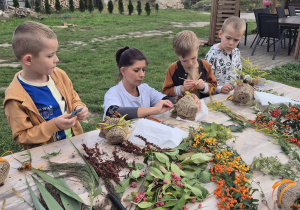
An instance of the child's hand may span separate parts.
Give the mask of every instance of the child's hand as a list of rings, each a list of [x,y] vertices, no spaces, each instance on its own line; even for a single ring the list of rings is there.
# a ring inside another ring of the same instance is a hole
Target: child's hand
[[[258,80],[254,79],[252,79],[252,81],[251,79],[249,83],[255,85],[259,84],[258,83]]]
[[[83,121],[87,118],[88,114],[88,108],[83,106],[78,106],[74,109],[77,110],[79,110],[77,109],[83,108],[81,111],[76,114],[78,122],[79,121]]]
[[[184,94],[187,90],[188,92],[193,86],[194,88],[195,82],[192,80],[185,80],[181,88],[181,92]]]
[[[70,128],[74,126],[77,119],[77,116],[71,117],[73,118],[68,119],[71,115],[72,114],[68,114],[66,115],[62,115],[58,117],[55,118],[54,121],[57,127],[61,130],[65,130]]]
[[[224,85],[221,90],[221,93],[225,93],[228,94],[232,89],[233,91],[233,87],[229,84],[224,84]]]
[[[205,82],[201,79],[199,79],[199,80],[195,82],[195,88],[201,90],[201,91],[205,89]]]

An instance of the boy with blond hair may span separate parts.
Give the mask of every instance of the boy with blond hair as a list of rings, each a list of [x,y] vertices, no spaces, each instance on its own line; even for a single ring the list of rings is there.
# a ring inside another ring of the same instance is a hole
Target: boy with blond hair
[[[22,70],[16,73],[11,83],[5,92],[4,107],[7,118],[12,130],[13,139],[27,149],[67,138],[83,133],[82,127],[78,121],[84,121],[89,113],[84,103],[82,103],[77,93],[74,91],[72,83],[64,71],[56,67],[59,60],[57,56],[58,42],[55,33],[48,27],[40,23],[27,21],[20,24],[16,29],[13,36],[12,42],[14,53],[22,66]],[[73,118],[70,114],[66,114],[81,109]]]
[[[179,96],[184,95],[187,90],[193,93],[199,97],[197,98],[202,98],[214,93],[215,89],[217,86],[217,82],[210,66],[208,62],[200,59],[198,59],[199,41],[197,37],[194,32],[185,30],[179,33],[174,37],[173,44],[173,48],[175,53],[179,60],[171,64],[168,69],[166,75],[164,83],[162,92],[169,96]]]
[[[241,57],[240,52],[237,46],[242,38],[246,28],[245,20],[235,16],[231,16],[225,20],[219,33],[219,38],[221,38],[221,42],[212,46],[209,51],[206,55],[205,59],[209,62],[212,68],[214,74],[218,82],[218,86],[215,93],[229,93],[234,87],[234,80],[240,79],[238,74],[236,73],[235,68],[242,72],[242,65],[240,57]]]

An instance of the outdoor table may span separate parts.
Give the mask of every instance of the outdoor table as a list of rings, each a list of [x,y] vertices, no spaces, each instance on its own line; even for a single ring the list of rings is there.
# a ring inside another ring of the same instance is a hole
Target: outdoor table
[[[295,48],[294,56],[295,60],[299,59],[300,47],[300,32],[299,34],[300,28],[300,16],[292,16],[284,18],[279,18],[279,25],[282,26],[286,26],[299,27],[297,39],[296,43]]]
[[[47,160],[40,157],[45,155],[45,152],[49,153],[61,151],[61,154],[51,157],[51,161],[63,163],[66,162],[83,162],[77,153],[70,141],[72,141],[81,152],[83,152],[82,143],[84,143],[89,147],[94,147],[95,143],[99,143],[99,148],[109,154],[113,151],[114,146],[107,144],[106,140],[99,136],[99,130],[95,130],[68,139],[31,149],[32,159],[32,164],[34,168],[44,165],[44,169],[48,165]],[[237,150],[245,162],[250,165],[255,157],[262,153],[265,157],[270,156],[277,156],[285,164],[288,160],[287,156],[283,154],[280,146],[276,144],[276,141],[262,133],[256,131],[252,128],[247,128],[241,133],[233,133],[236,138],[234,143],[234,139],[228,140],[227,144]],[[20,210],[22,209],[31,209],[23,200],[15,195],[11,188],[16,188],[27,201],[32,202],[25,180],[25,174],[27,174],[27,178],[36,195],[38,195],[38,190],[30,176],[31,172],[21,172],[17,170],[21,165],[15,158],[21,161],[26,161],[28,157],[20,155],[26,154],[26,150],[13,155],[14,158],[8,159],[11,167],[8,177],[4,182],[4,186],[0,187],[0,206],[2,206],[3,200],[6,199],[6,209]],[[275,193],[272,201],[272,186],[279,178],[272,179],[270,175],[263,175],[260,171],[255,171],[252,176],[259,181],[268,202],[270,209],[274,209],[274,202],[277,198]],[[300,89],[292,87],[276,82],[270,82],[270,84],[264,85],[263,89],[272,89],[278,92],[279,94],[284,93],[286,97],[296,100],[300,100]],[[213,96],[213,100],[222,101],[233,110],[249,119],[254,119],[255,115],[252,108],[248,106],[239,106],[230,101],[226,100],[227,94],[219,94]],[[212,194],[202,202],[202,209],[212,210],[217,209],[217,200],[213,192],[217,186],[214,182],[202,185]],[[83,188],[81,184],[73,178],[67,178],[66,181],[70,188],[76,193],[89,205],[88,192]],[[191,122],[181,121],[162,115],[162,117],[156,117],[164,122],[178,127],[187,132],[190,126],[199,126],[199,122]],[[214,122],[226,125],[235,123],[229,121],[229,117],[222,113],[218,113],[214,111],[209,111],[209,116],[207,122]],[[125,153],[129,163],[134,161],[142,163],[144,157]],[[107,192],[101,181],[102,185],[103,193],[94,199],[94,205],[98,205],[103,201]],[[129,202],[121,201],[127,209],[135,209]],[[197,209],[198,204],[187,203],[188,209]],[[137,188],[130,188],[124,193],[123,198],[129,195],[131,191],[139,189]],[[263,210],[267,209],[266,205],[260,201],[258,209]],[[260,192],[255,192],[254,197],[261,201]],[[251,183],[252,187],[259,189],[256,183]],[[210,99],[204,98],[206,104]],[[111,209],[108,206],[102,209]],[[122,171],[120,175],[127,174]]]

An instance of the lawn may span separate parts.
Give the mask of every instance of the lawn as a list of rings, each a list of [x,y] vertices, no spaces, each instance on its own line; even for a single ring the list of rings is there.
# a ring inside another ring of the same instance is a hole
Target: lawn
[[[140,49],[146,56],[149,62],[146,72],[145,82],[155,89],[161,91],[165,76],[166,71],[169,65],[177,59],[172,48],[172,39],[175,34],[183,30],[191,30],[195,32],[199,38],[203,38],[209,36],[209,26],[201,27],[187,27],[182,28],[174,27],[172,23],[176,22],[181,23],[185,26],[189,23],[202,21],[209,22],[211,16],[190,10],[176,10],[159,10],[158,15],[154,15],[154,10],[149,17],[143,12],[141,16],[134,14],[130,16],[126,15],[112,14],[105,12],[101,14],[97,11],[91,13],[87,12],[83,13],[77,11],[71,14],[67,11],[63,11],[59,14],[44,15],[44,20],[33,20],[47,25],[54,30],[58,37],[59,44],[59,48],[57,53],[60,60],[57,66],[67,72],[73,83],[75,89],[79,94],[83,102],[87,104],[90,114],[86,123],[81,123],[85,132],[90,131],[95,129],[95,124],[101,121],[103,113],[102,103],[105,92],[116,83],[115,79],[118,72],[115,60],[115,53],[117,49],[123,46],[127,46]],[[15,73],[21,69],[21,67],[16,68],[10,67],[0,67],[0,132],[1,136],[0,147],[0,154],[7,150],[15,152],[20,151],[22,148],[13,142],[10,128],[7,122],[3,107],[3,102],[5,89],[11,81]],[[22,22],[32,19],[22,19],[12,18],[0,22],[0,26],[1,30],[0,35],[0,45],[6,43],[11,44],[11,40],[14,29]],[[5,63],[17,62],[11,47],[0,47],[0,60],[6,60]],[[199,53],[199,57],[203,58],[210,47],[201,47]],[[64,23],[76,25],[75,26],[64,28],[59,27]],[[286,78],[277,77],[277,81],[284,83]],[[299,65],[294,67],[288,72],[293,72],[299,69]],[[254,28],[255,24],[250,25]],[[288,84],[297,86],[297,84]]]

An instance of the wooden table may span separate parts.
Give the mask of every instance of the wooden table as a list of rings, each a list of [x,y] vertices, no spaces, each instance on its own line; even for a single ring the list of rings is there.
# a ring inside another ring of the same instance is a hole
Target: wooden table
[[[249,128],[240,133],[232,133],[237,137],[235,143],[231,140],[226,141],[228,145],[236,149],[246,163],[251,164],[254,157],[262,153],[266,156],[277,156],[284,163],[288,161],[287,156],[283,154],[281,149],[276,142],[262,133],[256,132],[253,128]],[[0,189],[0,208],[5,198],[6,200],[6,209],[16,210],[31,209],[23,200],[19,198],[13,193],[12,188],[16,188],[24,197],[28,201],[32,203],[30,195],[25,182],[25,174],[16,169],[21,166],[15,159],[11,158],[9,160],[11,167],[8,178],[5,180],[5,184]],[[83,162],[68,139],[47,145],[31,149],[32,159],[32,163],[34,167],[38,167],[42,165],[47,168],[47,161],[40,156],[45,155],[44,150],[48,153],[55,152],[61,150],[61,154],[50,159],[54,162]],[[99,136],[99,130],[95,130],[78,136],[72,137],[71,140],[82,153],[83,151],[81,144],[86,143],[88,147],[94,147],[95,143],[99,143],[102,149],[109,153],[113,147],[107,144],[105,140]],[[276,195],[272,201],[272,184],[280,179],[272,180],[270,175],[265,176],[260,172],[255,171],[253,175],[259,181],[268,201],[270,209],[274,209],[274,203]],[[283,93],[288,97],[295,100],[300,100],[300,89],[273,82],[264,86],[263,89],[273,89],[279,93]],[[235,105],[230,101],[225,101],[227,95],[223,94],[219,94],[212,97],[216,100],[224,102],[229,107],[233,108],[237,112],[250,119],[254,119],[255,115],[251,107],[245,106],[239,106]],[[87,191],[83,188],[81,184],[71,179],[66,179],[68,184],[71,188],[76,193],[89,205],[89,200]],[[190,125],[198,126],[200,123],[191,123],[180,121],[162,115],[161,120],[167,123],[173,124],[187,132]],[[208,122],[212,122],[221,123],[226,125],[233,124],[225,114],[210,111]],[[203,209],[212,210],[217,209],[217,200],[213,194],[202,203]],[[126,152],[129,161],[134,160],[138,162],[142,162],[143,158],[138,156],[129,155]],[[203,185],[212,193],[217,186],[214,182]],[[102,202],[104,198],[106,190],[103,186],[104,195],[99,195],[95,200],[94,205]],[[28,158],[20,155],[27,153],[24,151],[12,155],[16,158],[23,161]],[[38,191],[30,176],[26,176],[37,196]],[[186,206],[190,209],[197,209],[197,204],[190,203]],[[268,208],[264,204],[260,202],[258,209],[265,210]],[[253,196],[261,200],[260,193],[256,192]],[[130,203],[123,202],[124,206],[130,208]],[[260,188],[254,183],[251,185],[255,188]],[[127,196],[130,192],[126,191],[123,196]],[[209,98],[204,99],[207,103]],[[110,209],[108,207],[104,209]]]
[[[279,25],[282,26],[286,26],[299,27],[297,39],[296,43],[295,48],[294,56],[295,60],[299,59],[300,47],[300,16],[291,16],[289,17],[283,18],[279,18]]]

